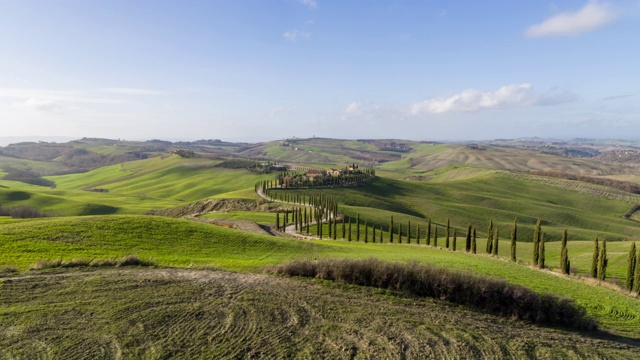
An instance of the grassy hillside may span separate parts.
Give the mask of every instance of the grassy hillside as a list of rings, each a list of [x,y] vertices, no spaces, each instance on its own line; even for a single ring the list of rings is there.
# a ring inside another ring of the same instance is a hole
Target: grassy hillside
[[[551,359],[584,358],[630,359],[640,357],[639,347],[621,341],[559,330],[542,328],[490,316],[435,300],[406,297],[380,290],[289,279],[271,276],[195,270],[160,269],[156,270],[106,270],[33,276],[0,282],[0,311],[3,320],[0,324],[0,358],[173,358],[182,359],[205,358],[227,359],[248,358],[322,358],[341,359],[364,358],[472,358],[493,359],[516,358],[547,358]]]
[[[636,325],[640,315],[638,300],[607,288],[593,286],[576,279],[561,277],[490,257],[448,251],[422,246],[352,243],[340,241],[306,241],[258,235],[184,220],[155,217],[127,216],[106,216],[102,217],[69,218],[20,221],[16,220],[0,222],[0,266],[16,265],[23,270],[40,259],[106,259],[134,253],[144,259],[151,259],[161,266],[196,267],[213,267],[234,270],[259,270],[266,265],[279,263],[298,258],[344,257],[357,258],[375,257],[393,261],[408,261],[412,260],[465,270],[480,274],[499,277],[535,290],[573,298],[581,305],[607,330],[640,339],[640,330]],[[576,257],[578,249],[571,247],[571,256]],[[501,248],[506,249],[507,245],[503,243]]]

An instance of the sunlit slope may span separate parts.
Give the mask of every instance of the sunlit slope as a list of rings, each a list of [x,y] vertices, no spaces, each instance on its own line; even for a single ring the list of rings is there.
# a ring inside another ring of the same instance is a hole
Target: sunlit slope
[[[406,214],[425,221],[430,216],[435,223],[444,224],[449,217],[452,226],[465,229],[469,223],[477,227],[480,234],[485,234],[489,218],[493,220],[501,229],[502,236],[507,238],[512,221],[517,218],[521,227],[519,240],[531,241],[533,226],[538,218],[542,219],[544,230],[549,240],[559,240],[562,231],[566,228],[574,239],[590,240],[598,235],[613,240],[640,238],[640,223],[622,218],[631,208],[630,203],[605,198],[597,195],[568,190],[532,181],[505,176],[494,172],[484,172],[462,180],[437,182],[411,182],[379,178],[370,185],[356,188],[350,188],[296,191],[336,196],[342,204],[364,208],[359,210],[347,207],[342,210],[354,217],[356,212],[362,212],[363,219],[386,227],[391,213],[381,216],[377,209]]]
[[[589,312],[605,329],[636,338],[640,338],[640,329],[636,326],[640,315],[638,300],[618,292],[602,287],[596,287],[577,280],[557,276],[516,264],[486,256],[447,251],[428,247],[392,244],[368,244],[338,241],[308,241],[257,235],[190,221],[158,217],[136,216],[104,216],[98,217],[43,219],[24,221],[7,221],[0,223],[0,265],[17,265],[24,270],[29,264],[42,259],[55,259],[70,260],[75,258],[98,259],[117,257],[134,253],[145,259],[153,259],[158,265],[183,267],[194,266],[211,266],[234,270],[249,270],[298,258],[342,257],[359,258],[375,257],[393,261],[419,261],[501,278],[543,292],[551,293],[573,298]],[[572,249],[572,255],[576,257],[578,249]]]
[[[400,162],[394,162],[382,165],[381,170],[412,170],[417,173],[422,172],[426,173],[441,168],[453,166],[464,166],[500,170],[525,171],[537,170],[567,172],[568,173],[593,176],[614,173],[613,168],[609,165],[597,163],[586,159],[578,159],[542,154],[538,151],[507,147],[488,147],[484,150],[460,145],[449,144],[445,145],[422,145],[413,152],[404,156]]]

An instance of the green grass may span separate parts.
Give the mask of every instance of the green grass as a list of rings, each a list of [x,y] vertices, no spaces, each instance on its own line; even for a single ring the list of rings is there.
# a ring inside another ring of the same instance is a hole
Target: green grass
[[[89,217],[0,222],[0,266],[16,265],[23,270],[40,259],[60,259],[65,260],[121,257],[128,254],[135,254],[144,259],[150,259],[161,266],[179,266],[219,267],[231,270],[256,270],[270,264],[276,264],[298,258],[346,257],[353,258],[375,257],[392,261],[419,261],[496,277],[540,291],[573,298],[589,312],[605,329],[640,340],[640,330],[637,326],[640,310],[638,300],[607,288],[588,285],[576,279],[552,275],[524,266],[486,256],[467,254],[428,247],[391,244],[368,244],[340,241],[305,241],[256,235],[189,221],[155,217],[127,216],[106,216],[102,217]],[[577,257],[578,248],[570,244],[570,255]],[[505,243],[501,243],[502,254],[508,247]],[[550,265],[553,257],[548,255]],[[528,252],[523,246],[521,251]]]
[[[227,220],[241,220],[252,221],[261,224],[267,225],[271,224],[275,224],[276,220],[276,213],[261,212],[241,211],[230,211],[228,212],[213,212],[205,214],[199,217],[204,219]]]

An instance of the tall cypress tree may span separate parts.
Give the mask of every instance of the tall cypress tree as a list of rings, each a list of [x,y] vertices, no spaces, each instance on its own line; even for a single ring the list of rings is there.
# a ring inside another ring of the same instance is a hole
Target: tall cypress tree
[[[497,256],[498,256],[499,238],[499,227],[496,227],[493,241],[492,250],[492,255]]]
[[[592,258],[591,269],[590,273],[593,278],[597,278],[598,276],[599,251],[598,235],[597,237],[596,235],[594,242],[594,248]]]
[[[635,242],[630,245],[631,246],[628,258],[628,262],[627,275],[625,284],[627,289],[630,291],[633,289],[636,263],[636,247]]]
[[[379,231],[379,242],[382,243],[384,242],[383,237],[383,231],[382,226],[380,226]]]
[[[545,267],[545,243],[544,234],[542,231],[540,234],[539,248],[538,265],[538,267],[541,268],[541,269]]]
[[[533,262],[536,266],[539,262],[539,244],[541,236],[541,221],[542,220],[538,219],[535,228],[533,238]]]
[[[364,230],[364,243],[368,243],[368,225],[367,221],[365,221]]]
[[[636,293],[640,294],[640,249],[638,249],[638,253],[636,255],[636,262],[634,280],[633,289]]]
[[[514,219],[513,226],[512,224],[511,241],[511,261],[515,262],[517,261],[516,256],[517,233],[517,219]]]
[[[473,227],[472,238],[472,253],[475,254],[477,253],[476,238],[476,229],[477,228]]]
[[[349,219],[348,228],[348,232],[347,237],[348,235],[348,241],[352,241],[352,222],[350,217]]]
[[[398,243],[401,244],[402,244],[402,225],[400,224],[398,224]]]
[[[606,239],[607,238],[603,239],[598,261],[598,279],[604,281],[606,280],[606,270],[608,263],[607,254],[606,243]]]
[[[359,241],[360,239],[360,218],[359,214],[357,214],[356,221],[356,241]]]
[[[447,218],[445,234],[445,247],[448,249],[450,245],[450,239],[449,241],[450,233],[450,222],[449,218]]]
[[[434,226],[434,231],[433,246],[436,247],[437,247],[438,237],[438,227],[436,223]]]
[[[493,234],[493,222],[491,218],[490,220],[487,232],[486,252],[488,254],[490,254],[492,250]]]
[[[389,229],[389,242],[392,243],[393,243],[394,224],[393,220],[393,216],[391,216],[390,224]]]
[[[342,240],[345,240],[346,226],[346,214],[345,216],[344,214],[343,219],[341,226],[341,235]]]
[[[416,224],[416,242],[419,246],[420,242],[420,229],[419,224]]]
[[[428,247],[431,243],[431,228],[432,226],[431,222],[431,218],[428,218],[427,228],[426,239],[426,245],[428,245]]]
[[[407,232],[407,244],[410,244],[411,242],[411,225],[410,221],[408,221]]]
[[[465,250],[466,252],[470,252],[471,250],[471,237],[472,227],[470,223],[469,224],[467,230],[467,232],[465,242]]]
[[[276,229],[279,230],[280,230],[280,216],[279,211],[276,211]]]
[[[568,257],[567,240],[568,236],[566,228],[563,232],[561,246],[561,257],[560,264],[561,272],[564,274],[568,275],[570,272],[570,262]]]
[[[452,249],[454,251],[456,251],[457,245],[457,241],[456,228],[453,228],[453,232]]]
[[[372,227],[372,243],[375,243],[376,241],[376,228],[375,223]]]

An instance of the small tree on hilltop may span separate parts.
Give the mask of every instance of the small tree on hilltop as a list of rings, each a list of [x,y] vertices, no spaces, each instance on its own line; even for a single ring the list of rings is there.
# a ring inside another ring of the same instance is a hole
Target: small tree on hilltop
[[[635,243],[632,243],[631,246],[628,258],[628,262],[626,282],[625,283],[626,287],[629,291],[633,290],[634,282],[634,278],[636,263],[636,247]]]
[[[606,280],[606,270],[608,263],[607,255],[606,242],[606,237],[602,242],[602,248],[601,246],[598,262],[598,279],[604,281]]]

